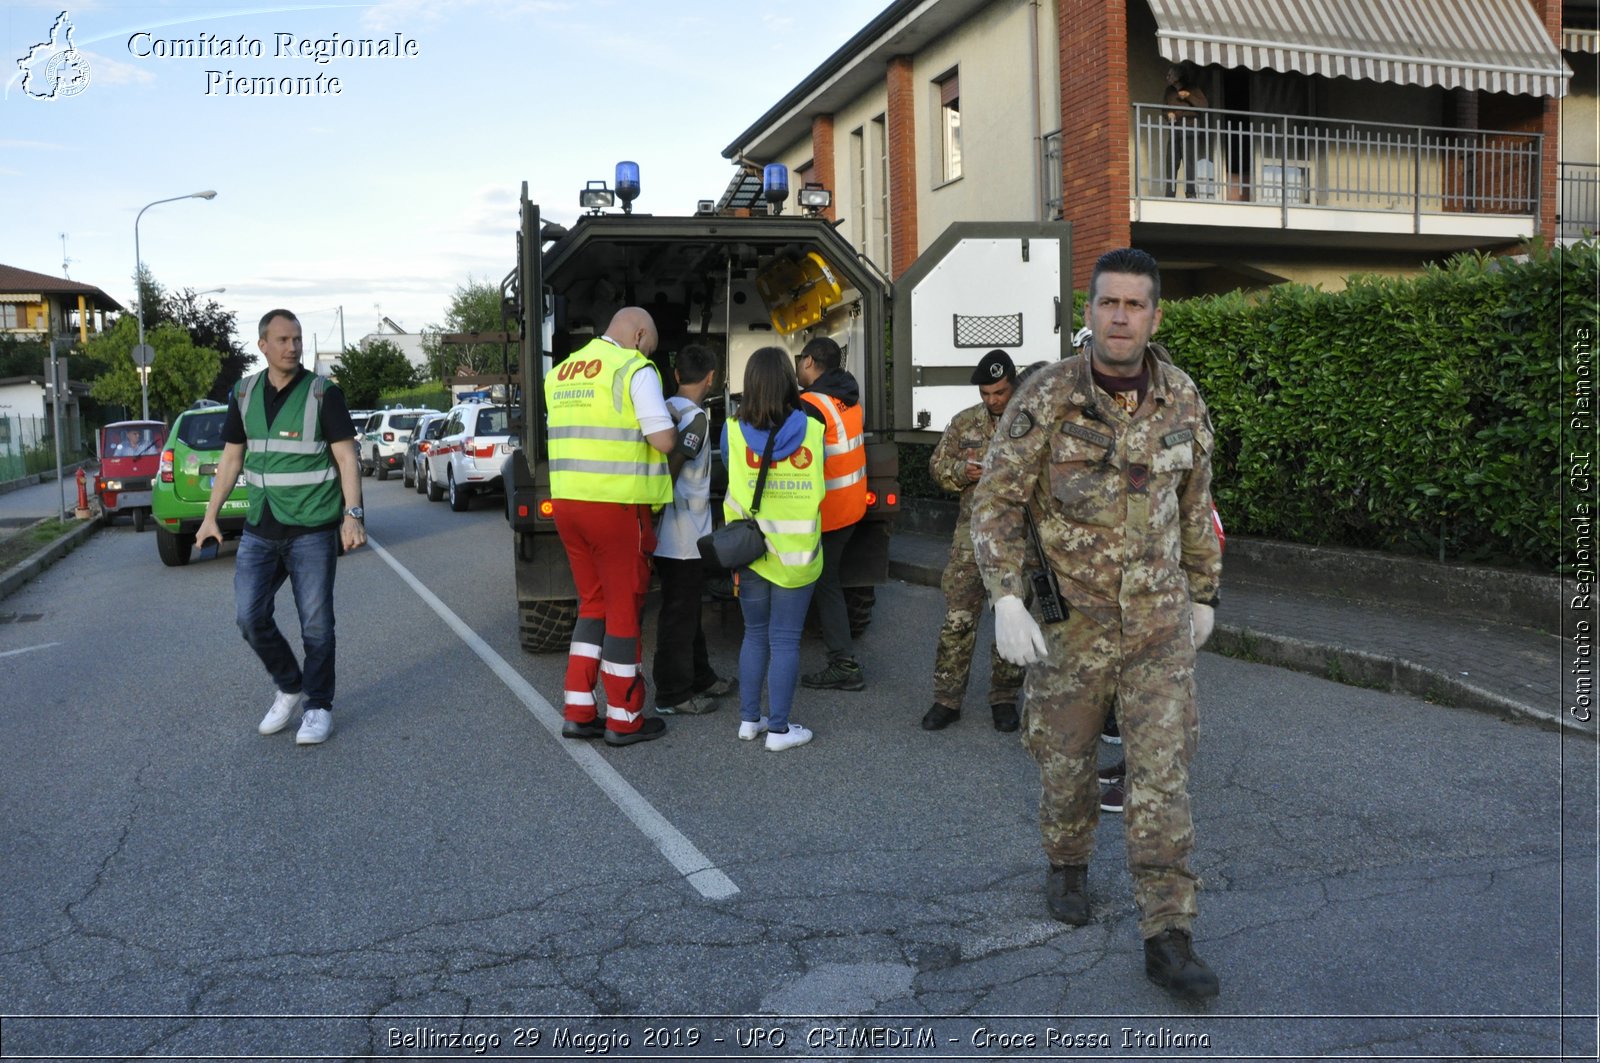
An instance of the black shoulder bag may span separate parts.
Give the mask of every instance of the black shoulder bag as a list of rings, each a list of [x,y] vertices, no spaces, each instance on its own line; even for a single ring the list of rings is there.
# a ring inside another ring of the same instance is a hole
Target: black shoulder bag
[[[762,557],[767,551],[767,544],[755,518],[760,506],[777,431],[772,430],[763,452],[755,490],[749,514],[743,518],[731,521],[698,540],[698,547],[703,558],[729,570],[745,567]]]

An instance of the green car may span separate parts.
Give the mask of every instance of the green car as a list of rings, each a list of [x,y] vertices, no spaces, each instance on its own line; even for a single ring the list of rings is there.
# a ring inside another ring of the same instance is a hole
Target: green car
[[[151,507],[159,555],[166,566],[187,565],[191,555],[194,536],[203,520],[212,490],[215,473],[224,448],[223,431],[227,413],[226,405],[206,405],[186,410],[177,417],[168,433],[152,489]],[[219,512],[218,525],[225,538],[238,538],[246,522],[247,496],[242,474]]]

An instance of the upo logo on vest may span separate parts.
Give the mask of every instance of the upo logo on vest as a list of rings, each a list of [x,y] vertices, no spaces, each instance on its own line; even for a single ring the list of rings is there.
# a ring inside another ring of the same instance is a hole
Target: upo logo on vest
[[[803,470],[809,467],[814,460],[814,455],[808,448],[802,445],[787,458],[781,460],[788,461],[796,470]],[[746,461],[749,468],[759,468],[761,454],[746,446]]]
[[[602,362],[598,360],[575,359],[564,362],[555,370],[558,381],[567,381],[581,372],[584,376],[591,379],[599,375],[602,369]]]

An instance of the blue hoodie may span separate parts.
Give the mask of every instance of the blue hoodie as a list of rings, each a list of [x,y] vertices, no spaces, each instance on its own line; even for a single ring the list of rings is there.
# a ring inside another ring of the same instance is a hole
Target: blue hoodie
[[[778,428],[771,459],[775,464],[795,452],[804,443],[808,419],[806,412],[792,409],[783,424]],[[740,420],[739,426],[749,447],[759,456],[767,444],[768,431],[754,427]],[[724,432],[720,448],[724,466],[728,464],[729,433]]]

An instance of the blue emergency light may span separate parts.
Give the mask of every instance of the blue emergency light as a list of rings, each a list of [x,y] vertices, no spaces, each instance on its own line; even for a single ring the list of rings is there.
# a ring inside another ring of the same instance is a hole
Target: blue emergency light
[[[624,213],[631,213],[631,203],[640,193],[640,175],[638,163],[630,161],[621,161],[616,164],[614,184],[616,196],[622,201]]]
[[[763,170],[763,197],[767,202],[773,213],[781,213],[782,205],[788,198],[788,171],[785,165],[778,163],[766,164]]]

